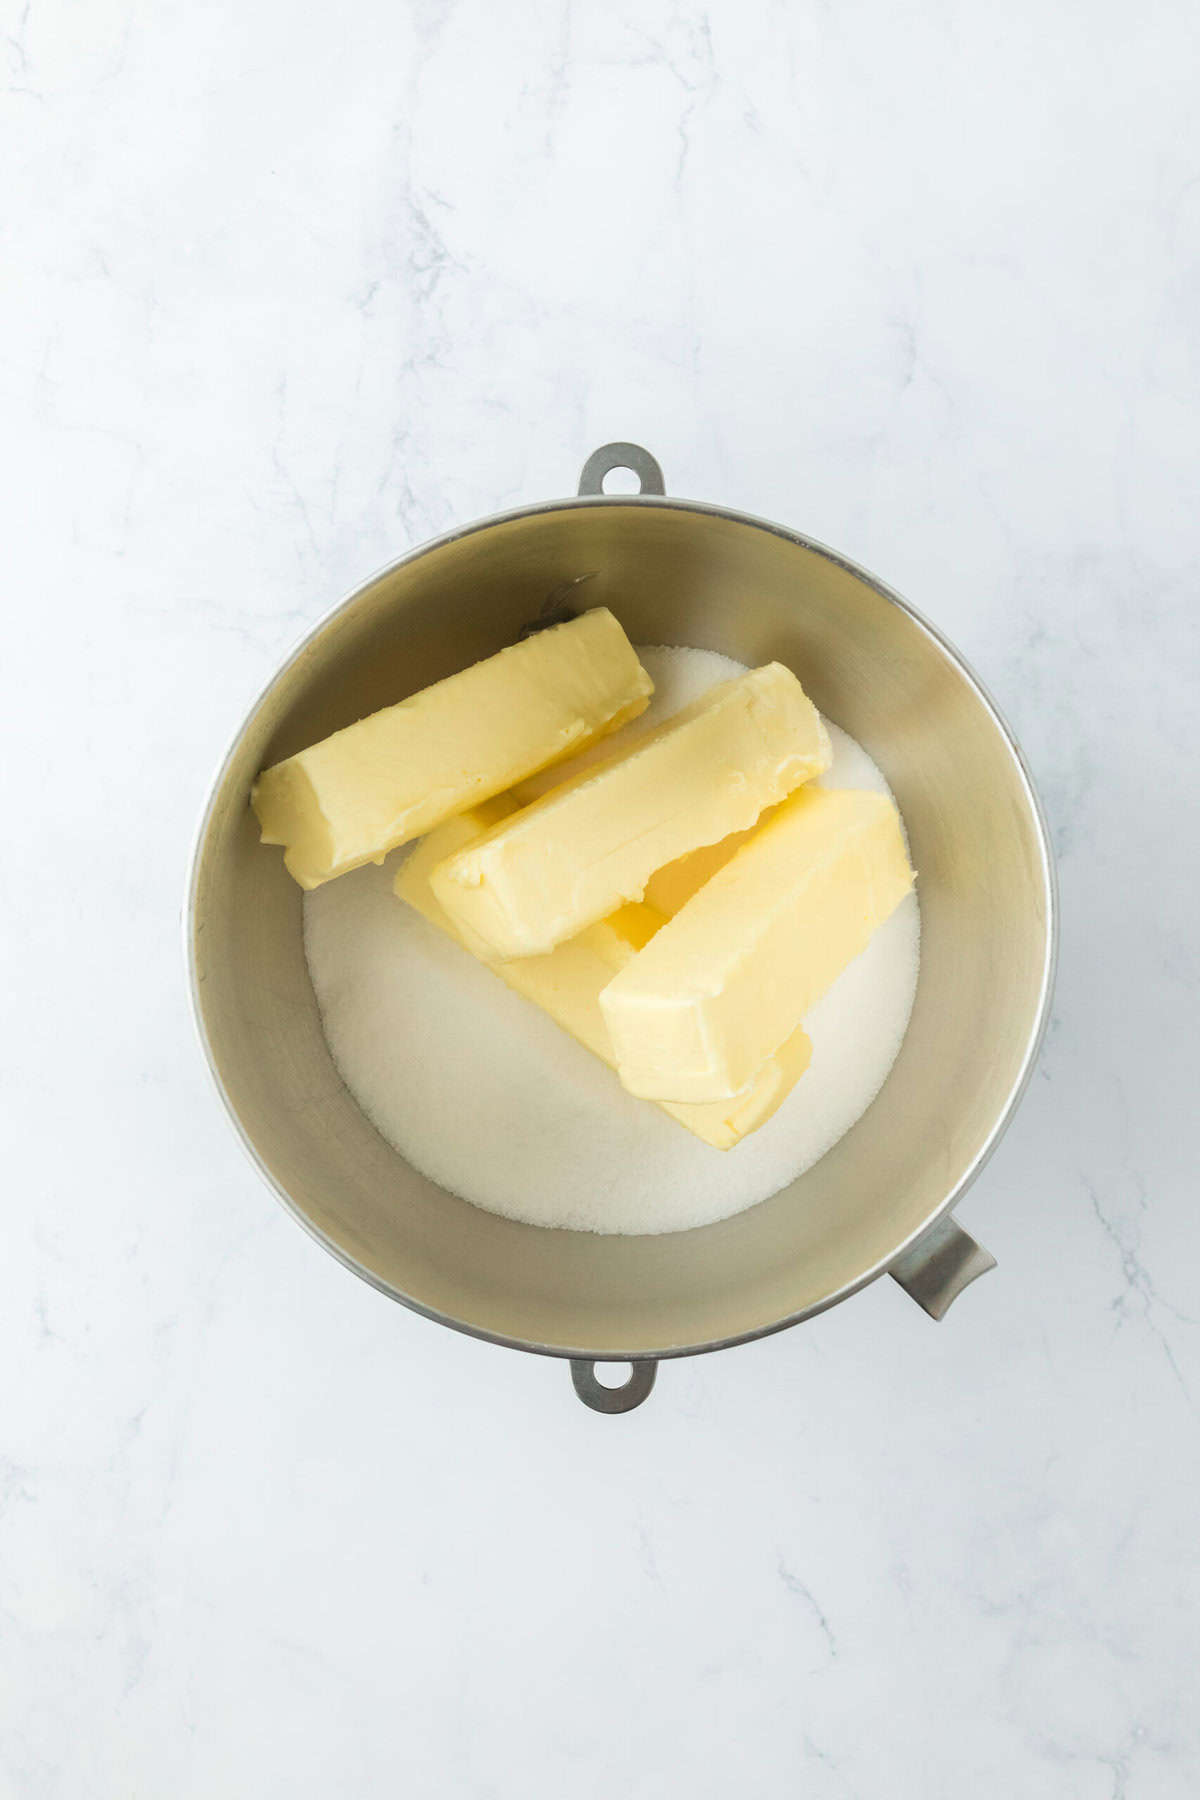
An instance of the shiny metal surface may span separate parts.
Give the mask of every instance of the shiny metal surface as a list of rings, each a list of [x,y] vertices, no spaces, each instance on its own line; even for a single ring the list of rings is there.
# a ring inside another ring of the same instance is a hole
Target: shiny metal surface
[[[665,495],[664,473],[656,459],[642,447],[628,442],[615,442],[600,447],[589,456],[580,474],[578,491],[581,496],[596,496],[604,493],[604,482],[609,474],[620,469],[627,469],[638,477],[640,494]]]
[[[965,1231],[950,1214],[945,1214],[913,1246],[891,1265],[889,1272],[898,1283],[932,1318],[940,1321],[952,1303],[971,1282],[996,1267],[996,1259]]]
[[[618,1387],[609,1387],[601,1383],[596,1374],[596,1365],[594,1361],[573,1360],[570,1365],[573,1385],[578,1398],[593,1411],[613,1415],[633,1410],[648,1397],[654,1386],[657,1369],[657,1361],[650,1359],[632,1362],[627,1380]]]
[[[448,1325],[513,1346],[582,1360],[650,1360],[718,1348],[793,1324],[833,1304],[896,1264],[953,1204],[989,1156],[1027,1081],[1047,1014],[1055,950],[1054,875],[1040,810],[1017,748],[979,684],[936,631],[871,576],[796,533],[713,506],[654,497],[596,497],[543,504],[483,521],[421,547],[375,577],[315,628],[255,703],[220,772],[197,842],[187,923],[196,1019],[219,1089],[252,1158],[297,1219],[343,1262],[387,1293]],[[636,1239],[540,1229],[487,1214],[431,1185],[381,1139],[344,1089],[327,1052],[301,946],[301,895],[276,854],[260,848],[247,802],[251,777],[266,765],[508,643],[557,588],[587,574],[586,605],[610,605],[635,642],[705,646],[755,665],[776,657],[793,667],[822,711],[860,740],[885,771],[903,810],[921,886],[923,961],[911,1027],[888,1082],[863,1119],[818,1165],[780,1194],[732,1220],[687,1233]]]

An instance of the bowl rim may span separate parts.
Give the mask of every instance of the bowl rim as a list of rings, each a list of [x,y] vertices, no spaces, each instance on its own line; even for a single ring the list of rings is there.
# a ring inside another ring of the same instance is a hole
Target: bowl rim
[[[854,560],[803,533],[758,516],[714,503],[667,495],[597,494],[547,500],[480,517],[422,542],[382,566],[325,611],[294,643],[249,704],[216,769],[192,840],[182,921],[190,1014],[206,1064],[234,1131],[253,1166],[292,1218],[335,1259],[374,1288],[420,1316],[482,1341],[551,1358],[589,1362],[655,1362],[712,1353],[770,1337],[836,1306],[881,1277],[951,1211],[986,1167],[1008,1128],[1029,1085],[1048,1028],[1059,952],[1059,891],[1048,823],[1028,762],[996,699],[963,655],[931,621],[894,589]],[[204,1020],[195,951],[196,906],[203,850],[218,799],[249,723],[277,683],[336,618],[385,578],[437,549],[496,527],[560,511],[618,506],[705,514],[767,533],[821,557],[855,577],[908,617],[956,668],[992,720],[1015,765],[1035,825],[1046,912],[1045,950],[1035,1016],[1018,1072],[977,1155],[936,1209],[885,1257],[819,1302],[752,1329],[702,1343],[670,1345],[653,1351],[567,1346],[510,1336],[442,1312],[398,1288],[358,1260],[316,1225],[269,1169],[245,1127],[220,1074]]]

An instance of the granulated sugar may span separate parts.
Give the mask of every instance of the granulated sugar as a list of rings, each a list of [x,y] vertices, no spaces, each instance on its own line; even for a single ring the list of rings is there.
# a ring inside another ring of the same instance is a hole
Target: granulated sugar
[[[350,1091],[384,1137],[429,1179],[488,1210],[539,1225],[638,1234],[682,1230],[729,1217],[772,1195],[817,1161],[860,1117],[884,1082],[904,1036],[917,985],[920,924],[916,895],[907,898],[804,1021],[813,1045],[812,1065],[772,1120],[728,1153],[706,1146],[651,1104],[626,1095],[615,1074],[393,894],[392,884],[403,850],[379,867],[362,868],[305,896],[305,952],[333,1059]],[[684,649],[644,649],[639,652],[657,687],[651,708],[632,729],[643,730],[743,667],[714,653]],[[879,770],[855,741],[831,725],[835,759],[824,785],[888,790]]]

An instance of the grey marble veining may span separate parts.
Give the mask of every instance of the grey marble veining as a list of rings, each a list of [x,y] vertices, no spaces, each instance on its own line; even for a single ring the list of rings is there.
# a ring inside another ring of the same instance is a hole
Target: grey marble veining
[[[19,1800],[232,1795],[713,1796],[769,1790],[859,1800],[1190,1800],[1200,1787],[1197,1662],[1200,1303],[1196,1302],[1197,846],[1192,766],[1197,704],[1200,153],[1194,115],[1199,30],[1194,8],[748,5],[602,7],[453,0],[329,9],[16,1],[0,9],[0,370],[5,617],[4,1130],[7,1199],[0,1226],[0,1794]],[[979,667],[1022,736],[1046,799],[1060,860],[1065,938],[1054,1024],[1019,1120],[961,1213],[1001,1263],[936,1328],[887,1282],[792,1334],[664,1371],[646,1409],[619,1421],[584,1414],[561,1368],[462,1340],[388,1304],[317,1251],[255,1182],[214,1101],[187,1022],[177,925],[188,846],[209,774],[247,702],[291,643],[337,596],[413,542],[493,509],[570,490],[586,452],[612,437],[646,442],[672,488],[790,522],[876,569],[944,627]]]

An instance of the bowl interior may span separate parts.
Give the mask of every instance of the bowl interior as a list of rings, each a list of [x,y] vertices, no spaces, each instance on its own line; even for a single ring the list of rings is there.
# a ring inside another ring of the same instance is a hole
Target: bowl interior
[[[1040,1024],[1050,962],[1050,878],[1034,800],[1008,739],[963,668],[928,630],[861,573],[821,550],[753,521],[675,503],[603,500],[546,507],[483,525],[428,548],[379,577],[325,623],[274,679],[231,750],[202,833],[195,873],[192,935],[197,1013],[224,1096],[253,1153],[299,1219],[344,1260],[394,1295],[463,1327],[531,1347],[589,1355],[664,1355],[752,1335],[819,1308],[872,1276],[947,1205],[983,1158],[1019,1089]],[[610,605],[634,642],[695,644],[755,665],[776,658],[792,666],[821,710],[862,742],[886,773],[904,814],[919,879],[923,928],[921,973],[912,1023],[891,1077],[862,1120],[820,1163],[776,1197],[720,1225],[663,1237],[621,1238],[535,1228],[487,1214],[427,1182],[378,1136],[344,1088],[326,1049],[303,954],[300,894],[275,851],[261,849],[246,799],[257,769],[503,646],[561,582],[588,574],[579,603]]]

